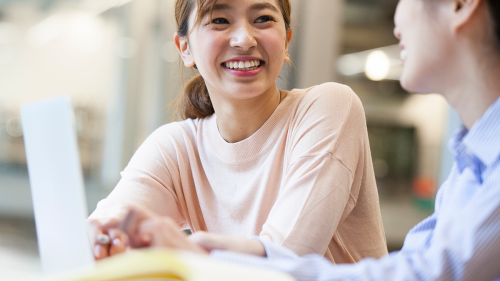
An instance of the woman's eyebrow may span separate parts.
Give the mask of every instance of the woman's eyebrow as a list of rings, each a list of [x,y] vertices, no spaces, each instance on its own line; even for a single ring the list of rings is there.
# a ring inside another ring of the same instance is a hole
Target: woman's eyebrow
[[[202,15],[202,17],[204,17],[208,14],[212,12],[224,10],[229,11],[234,9],[231,5],[222,3],[223,4],[216,4],[209,8],[204,9]],[[259,11],[268,9],[273,11],[274,12],[279,13],[279,12],[278,8],[273,5],[269,3],[261,2],[263,3],[257,3],[250,6],[249,10],[251,10],[255,11],[255,10]]]
[[[257,3],[250,6],[250,10],[259,10],[257,11],[268,9],[273,11],[277,13],[279,13],[280,12],[277,7],[269,3]]]
[[[203,10],[202,14],[202,18],[204,17],[208,14],[212,12],[224,10],[232,10],[233,8],[228,4],[216,4],[211,7],[207,7],[207,8]]]

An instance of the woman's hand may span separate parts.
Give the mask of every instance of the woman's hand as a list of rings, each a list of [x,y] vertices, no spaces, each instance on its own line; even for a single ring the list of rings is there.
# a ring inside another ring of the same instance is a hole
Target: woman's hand
[[[128,239],[126,235],[119,229],[117,227],[119,223],[119,219],[97,220],[93,219],[89,219],[88,222],[91,241],[93,248],[93,253],[96,260],[98,260],[114,255],[124,252],[127,248],[128,243]],[[108,235],[110,239],[110,244],[101,244],[97,242],[97,237],[103,234]]]
[[[264,257],[266,256],[265,248],[261,242],[257,240],[253,239],[248,239],[243,237],[231,236],[216,234],[201,231],[193,234],[188,238],[190,241],[198,245],[210,253],[213,250],[221,250]]]
[[[194,252],[202,254],[209,254],[206,250],[187,239],[187,235],[179,229],[179,227],[175,221],[168,217],[154,216],[137,209],[131,208],[126,217],[120,222],[118,226],[129,238],[129,244],[132,248],[153,247],[164,247]]]

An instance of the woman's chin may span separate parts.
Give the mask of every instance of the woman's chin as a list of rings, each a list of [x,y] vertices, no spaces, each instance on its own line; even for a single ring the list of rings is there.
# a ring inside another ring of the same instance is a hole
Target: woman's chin
[[[404,74],[400,79],[400,83],[402,88],[407,91],[410,92],[414,92],[411,89],[411,81],[410,81],[407,79],[405,79]]]
[[[403,74],[401,75],[400,82],[402,88],[411,93],[424,93],[428,91],[425,91],[425,84],[420,82],[418,78],[419,77],[416,77],[407,72],[403,71]]]
[[[236,98],[245,99],[253,98],[267,92],[267,90],[270,88],[265,86],[268,86],[261,83],[255,82],[251,83],[233,83],[228,87],[226,92],[230,95]]]

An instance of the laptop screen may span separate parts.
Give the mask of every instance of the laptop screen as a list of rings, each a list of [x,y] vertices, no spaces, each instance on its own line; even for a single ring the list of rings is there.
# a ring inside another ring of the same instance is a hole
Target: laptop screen
[[[95,264],[85,222],[88,215],[85,196],[83,179],[79,156],[72,104],[69,97],[59,97],[23,105],[21,114],[24,138],[37,233],[40,255],[44,274],[54,274]]]

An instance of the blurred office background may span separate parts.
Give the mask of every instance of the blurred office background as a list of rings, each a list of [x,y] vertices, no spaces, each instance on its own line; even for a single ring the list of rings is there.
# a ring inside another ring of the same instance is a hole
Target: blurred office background
[[[172,111],[168,106],[176,97],[181,87],[180,64],[172,39],[175,28],[173,16],[173,0],[0,0],[0,280],[32,280],[40,274],[36,235],[20,118],[20,106],[24,103],[61,95],[70,95],[74,104],[81,160],[85,177],[89,212],[94,209],[97,202],[108,194],[119,180],[119,174],[142,141],[157,127],[172,121]],[[373,159],[380,195],[382,212],[389,250],[399,249],[408,230],[432,212],[435,193],[451,168],[452,159],[446,148],[446,139],[461,122],[439,95],[413,95],[403,90],[398,81],[401,70],[398,42],[393,33],[393,17],[398,0],[292,0],[294,36],[290,52],[294,64],[284,66],[279,86],[285,89],[300,88],[331,81],[347,84],[360,96],[365,108]]]

